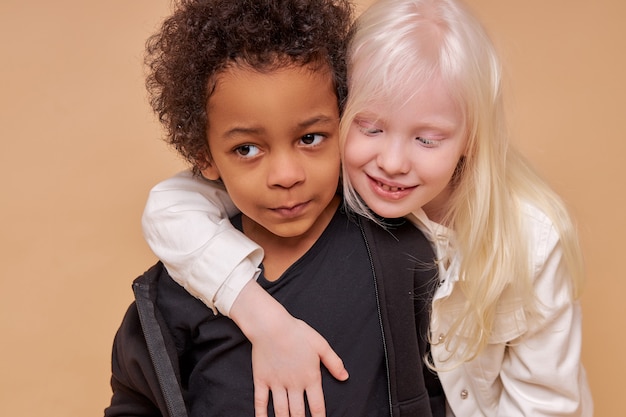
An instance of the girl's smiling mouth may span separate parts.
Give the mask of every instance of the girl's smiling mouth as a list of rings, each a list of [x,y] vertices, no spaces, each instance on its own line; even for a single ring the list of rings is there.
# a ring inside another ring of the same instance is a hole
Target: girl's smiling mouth
[[[369,181],[370,186],[374,193],[383,198],[390,199],[400,199],[405,197],[413,191],[418,186],[408,186],[396,183],[391,183],[366,175]]]
[[[389,192],[398,192],[410,190],[415,188],[418,186],[408,186],[399,184],[395,184],[384,181],[368,175],[366,174],[370,181],[374,183],[378,187],[383,190]]]

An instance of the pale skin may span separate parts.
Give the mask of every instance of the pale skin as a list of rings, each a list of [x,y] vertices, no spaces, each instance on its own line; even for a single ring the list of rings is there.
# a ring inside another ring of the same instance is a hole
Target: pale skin
[[[219,75],[217,87],[207,103],[208,127],[207,134],[212,159],[202,172],[205,177],[223,181],[233,201],[242,212],[244,232],[264,248],[265,256],[263,263],[266,277],[276,279],[315,242],[328,223],[339,203],[335,192],[339,176],[338,117],[337,101],[329,74],[300,67],[288,67],[268,74],[235,65]],[[320,361],[336,379],[345,380],[348,376],[342,362],[323,337],[304,322],[294,318],[253,280],[240,293],[231,310],[231,317],[252,343],[255,396],[255,417],[265,417],[271,390],[276,417],[305,416],[304,393],[313,417],[326,416],[321,380]]]
[[[350,126],[344,147],[343,163],[352,185],[371,210],[382,216],[392,218],[402,217],[422,207],[430,219],[441,223],[441,216],[451,192],[450,183],[456,167],[467,146],[467,136],[463,114],[449,92],[448,87],[440,78],[435,77],[402,106],[394,106],[391,112],[387,106],[372,106],[361,111],[355,118]]]

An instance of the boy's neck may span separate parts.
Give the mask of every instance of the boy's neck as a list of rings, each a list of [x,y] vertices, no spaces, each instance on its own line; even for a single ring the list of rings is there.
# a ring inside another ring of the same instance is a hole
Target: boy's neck
[[[285,237],[277,236],[250,219],[244,214],[242,214],[242,226],[244,234],[264,249],[264,253],[263,265],[265,278],[270,281],[278,279],[288,268],[308,251],[315,243],[327,227],[334,215],[341,201],[341,196],[335,196],[313,225],[306,233],[292,237]]]

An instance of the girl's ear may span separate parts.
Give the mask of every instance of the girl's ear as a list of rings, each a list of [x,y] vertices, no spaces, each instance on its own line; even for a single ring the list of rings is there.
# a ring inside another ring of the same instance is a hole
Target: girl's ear
[[[465,136],[464,140],[465,142],[464,149],[462,153],[462,158],[463,158],[467,157],[470,150],[470,133],[469,128],[466,127],[465,132]]]
[[[463,172],[465,165],[466,156],[462,155],[459,160],[456,166],[452,176],[451,179],[451,183],[457,183],[459,180]]]

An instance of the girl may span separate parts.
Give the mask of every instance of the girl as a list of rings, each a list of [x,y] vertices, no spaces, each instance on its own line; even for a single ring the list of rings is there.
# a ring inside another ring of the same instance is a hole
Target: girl
[[[580,364],[581,330],[580,292],[583,270],[575,232],[561,201],[508,143],[500,85],[501,70],[496,53],[483,28],[460,3],[450,0],[380,0],[361,17],[349,53],[349,97],[342,120],[344,191],[346,200],[356,211],[368,216],[371,210],[384,217],[407,216],[428,235],[436,249],[439,266],[440,285],[433,300],[431,323],[431,363],[438,372],[452,415],[592,415],[592,404],[584,370]]]
[[[509,145],[504,119],[499,61],[485,30],[464,6],[455,0],[379,0],[359,17],[349,52],[349,94],[342,120],[344,191],[347,203],[359,213],[373,218],[406,216],[429,237],[437,252],[440,282],[432,305],[430,358],[426,358],[439,375],[446,396],[449,416],[502,415],[592,415],[592,400],[581,360],[581,313],[579,300],[583,270],[575,231],[560,199]],[[153,188],[143,219],[146,238],[175,279],[208,304],[231,316],[244,330],[274,325],[275,335],[287,323],[313,342],[302,354],[308,363],[317,354],[336,376],[346,377],[338,359],[311,329],[276,312],[270,323],[252,315],[273,304],[259,292],[251,277],[261,255],[255,247],[235,255],[229,248],[211,247],[211,237],[218,233],[234,234],[227,222],[228,200],[199,179],[184,173]],[[286,348],[280,359],[257,360],[254,365],[265,390],[282,389],[295,396],[317,383],[303,365],[292,373],[270,372],[300,356]],[[217,257],[230,259],[232,267],[213,277],[204,276],[207,264]],[[181,229],[203,229],[188,242],[180,242]],[[276,340],[251,338],[261,353]]]

